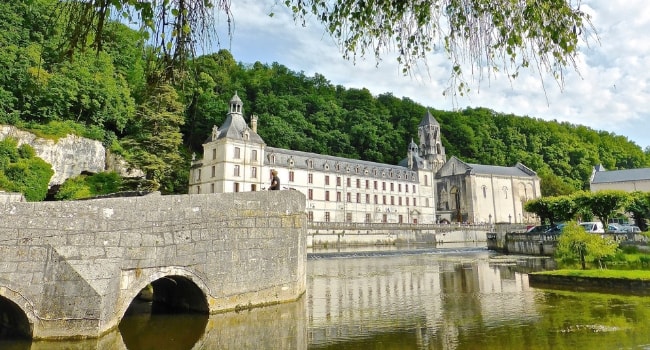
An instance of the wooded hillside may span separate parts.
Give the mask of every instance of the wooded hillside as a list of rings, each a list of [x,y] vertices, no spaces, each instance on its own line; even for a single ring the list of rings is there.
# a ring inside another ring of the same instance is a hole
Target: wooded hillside
[[[72,131],[100,140],[114,152],[122,154],[135,166],[144,170],[149,178],[165,193],[181,193],[187,191],[187,173],[192,152],[200,153],[213,125],[221,125],[226,115],[228,101],[236,91],[244,102],[245,117],[255,114],[259,117],[258,132],[269,146],[285,148],[393,164],[405,157],[408,143],[417,137],[417,126],[428,108],[441,125],[443,141],[448,157],[454,155],[467,162],[508,166],[520,162],[541,174],[544,195],[564,194],[587,187],[592,166],[601,163],[608,169],[626,169],[650,166],[650,150],[645,151],[625,137],[583,126],[522,116],[505,115],[482,107],[455,112],[436,110],[434,106],[423,106],[406,97],[400,98],[387,93],[375,97],[366,89],[351,89],[334,85],[321,75],[307,76],[280,64],[240,63],[225,50],[189,61],[189,68],[164,83],[155,78],[165,64],[160,53],[145,44],[145,38],[138,32],[118,23],[107,23],[104,29],[103,52],[73,50],[62,37],[69,22],[57,9],[55,0],[7,1],[0,4],[0,122],[38,131],[43,134],[57,134]]]

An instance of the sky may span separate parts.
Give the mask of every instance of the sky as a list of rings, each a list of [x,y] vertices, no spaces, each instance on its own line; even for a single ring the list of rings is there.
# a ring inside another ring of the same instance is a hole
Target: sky
[[[209,50],[229,49],[237,62],[246,63],[279,63],[293,71],[312,76],[318,72],[333,84],[351,88],[366,88],[374,95],[390,93],[399,98],[407,97],[427,107],[448,111],[470,107],[484,107],[498,112],[578,124],[624,136],[644,149],[650,146],[650,8],[645,0],[583,0],[580,8],[591,15],[598,37],[580,48],[577,71],[569,70],[565,76],[562,90],[553,78],[529,70],[522,72],[517,79],[511,81],[503,74],[487,80],[471,82],[469,94],[463,97],[444,96],[443,92],[448,86],[451,65],[444,54],[433,54],[409,75],[405,76],[392,54],[384,54],[378,66],[374,56],[354,61],[345,60],[335,42],[325,31],[321,23],[309,22],[304,26],[294,22],[288,9],[279,0],[236,0],[231,3],[234,20],[230,37],[223,31],[219,36],[219,42],[214,41]],[[226,27],[225,16],[219,15],[217,26],[222,30]]]

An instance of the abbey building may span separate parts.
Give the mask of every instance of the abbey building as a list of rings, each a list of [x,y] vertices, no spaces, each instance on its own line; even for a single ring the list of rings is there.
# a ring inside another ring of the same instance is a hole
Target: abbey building
[[[418,143],[411,141],[406,152],[406,158],[397,165],[392,165],[270,147],[257,133],[257,116],[251,116],[250,126],[245,122],[242,100],[236,95],[231,99],[227,118],[220,127],[215,126],[205,144],[202,159],[193,159],[190,171],[189,194],[199,194],[266,190],[270,184],[271,170],[277,170],[282,189],[301,191],[305,196],[308,221],[319,222],[380,223],[421,223],[426,224],[444,222],[488,223],[507,222],[514,223],[533,222],[537,219],[523,210],[523,202],[541,196],[537,174],[521,164],[509,167],[468,164],[455,157],[447,160],[441,140],[440,125],[428,111],[418,126]]]

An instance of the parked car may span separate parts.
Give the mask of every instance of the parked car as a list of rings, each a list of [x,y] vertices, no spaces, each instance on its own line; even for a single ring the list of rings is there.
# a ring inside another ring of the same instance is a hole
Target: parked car
[[[606,230],[610,233],[627,233],[627,232],[624,228],[624,227],[617,224],[609,224],[608,226],[608,230]]]
[[[534,226],[528,229],[526,232],[527,233],[535,234],[536,233],[543,233],[547,231],[551,228],[551,225],[540,225],[538,226]]]
[[[622,227],[624,231],[624,232],[631,233],[640,233],[642,232],[638,226],[634,225],[627,225]]]
[[[605,231],[602,223],[600,222],[585,222],[578,224],[581,226],[588,232],[591,233],[605,233]]]
[[[568,224],[562,223],[558,224],[556,224],[551,226],[545,233],[548,234],[560,234],[567,225]]]

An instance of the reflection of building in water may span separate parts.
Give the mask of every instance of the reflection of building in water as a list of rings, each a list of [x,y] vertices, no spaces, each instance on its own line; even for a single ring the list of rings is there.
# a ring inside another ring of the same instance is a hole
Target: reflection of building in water
[[[529,289],[524,275],[516,273],[513,279],[505,279],[501,277],[499,268],[489,266],[487,259],[468,259],[464,263],[462,258],[445,258],[428,254],[384,257],[330,259],[309,261],[308,294],[308,338],[311,345],[354,342],[364,338],[372,338],[406,332],[412,333],[418,343],[438,349],[455,349],[462,328],[482,326],[505,319],[504,315],[520,314],[524,317],[535,317],[534,299],[521,291]]]

